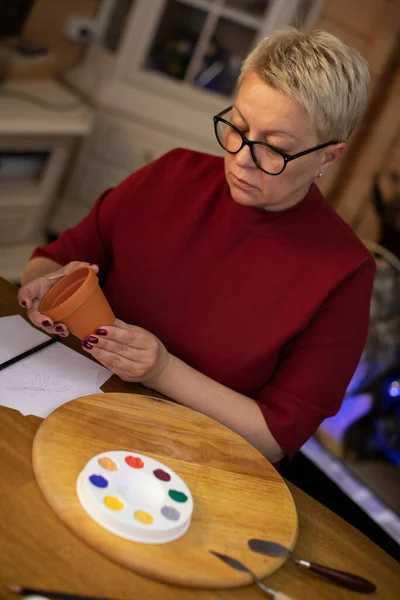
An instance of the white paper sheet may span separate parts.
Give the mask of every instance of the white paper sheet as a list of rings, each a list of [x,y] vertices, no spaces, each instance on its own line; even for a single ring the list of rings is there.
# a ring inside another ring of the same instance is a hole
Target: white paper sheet
[[[0,364],[48,340],[49,336],[31,326],[19,315],[6,316],[0,319]]]
[[[81,396],[98,393],[100,387],[112,374],[109,370],[65,346],[57,343],[5,369],[0,372],[0,404],[18,410],[25,415],[31,414],[45,418],[54,410],[66,402]],[[0,318],[0,353],[1,361],[7,360],[36,345],[46,340],[48,336],[36,330],[18,315]]]

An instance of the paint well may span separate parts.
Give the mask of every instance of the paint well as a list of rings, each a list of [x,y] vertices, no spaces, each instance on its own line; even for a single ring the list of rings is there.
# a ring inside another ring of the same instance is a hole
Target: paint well
[[[161,510],[162,515],[166,518],[172,521],[176,521],[179,519],[180,515],[179,511],[177,511],[174,507],[168,506],[164,506]]]
[[[139,542],[158,544],[168,542],[178,538],[185,533],[190,525],[193,507],[192,497],[185,484],[170,467],[159,462],[152,457],[134,453],[135,449],[114,451],[104,448],[102,453],[92,457],[77,479],[77,493],[83,507],[93,519],[106,529],[123,538]],[[106,488],[98,487],[105,483],[107,482]]]
[[[118,466],[113,460],[108,457],[103,457],[98,460],[99,465],[106,470],[110,471],[114,471],[118,470]]]
[[[90,482],[97,487],[101,488],[105,488],[108,486],[108,482],[103,476],[94,474],[89,477]]]
[[[163,481],[170,481],[171,479],[171,475],[162,469],[157,469],[153,471],[153,474],[159,479]]]
[[[104,499],[104,504],[109,508],[112,510],[119,511],[123,509],[124,507],[124,503],[114,496],[106,496]]]
[[[166,498],[166,491],[162,483],[152,476],[141,470],[134,470],[115,481],[115,494],[124,501],[135,504],[136,507],[144,507],[148,509],[151,507],[159,507],[165,504]]]
[[[125,461],[129,466],[133,468],[140,469],[144,467],[144,463],[140,457],[136,457],[131,455],[126,457],[125,456]]]
[[[187,501],[188,499],[187,495],[182,492],[175,490],[169,490],[169,492],[168,492],[170,497],[177,502],[183,503]]]
[[[144,524],[152,524],[154,520],[153,516],[145,511],[139,510],[134,513],[135,519]]]

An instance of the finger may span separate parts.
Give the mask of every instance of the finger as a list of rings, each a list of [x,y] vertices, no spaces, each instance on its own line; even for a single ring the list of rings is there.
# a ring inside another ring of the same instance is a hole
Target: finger
[[[66,337],[69,335],[69,331],[67,327],[62,323],[56,322],[55,324],[52,319],[46,315],[43,314],[38,310],[39,300],[33,300],[31,307],[27,310],[27,314],[32,323],[41,328],[48,333],[53,334],[57,334],[62,337]]]
[[[138,349],[147,349],[152,346],[155,339],[151,333],[144,329],[133,325],[129,325],[118,319],[116,319],[114,326],[102,326],[95,331],[95,334],[104,339],[109,339],[120,342]]]
[[[20,288],[18,292],[18,298],[19,304],[26,308],[30,308],[32,306],[32,302],[36,299],[41,299],[48,290],[50,285],[46,277],[40,277],[25,285]]]
[[[19,289],[17,295],[18,302],[22,307],[27,308],[28,308],[28,303],[29,299],[26,294],[26,290],[22,287],[20,288]]]
[[[41,324],[41,327],[46,333],[60,336],[61,338],[65,338],[69,335],[69,331],[64,324],[60,323],[54,323],[54,325],[50,326]]]
[[[152,356],[151,349],[146,348],[147,353],[142,349],[134,347],[117,340],[111,339],[106,339],[99,336],[91,335],[85,338],[82,342],[83,348],[90,350],[94,349],[92,353],[97,357],[102,350],[127,358],[129,361],[140,362],[147,362]],[[156,344],[154,344],[154,356],[156,353]]]
[[[56,271],[52,272],[46,276],[49,281],[53,281],[61,278],[67,274],[68,273],[67,268],[65,265],[64,267],[63,267]]]
[[[79,261],[74,261],[47,275],[38,278],[21,287],[18,292],[18,298],[19,304],[25,308],[31,308],[33,300],[37,298],[41,299],[58,279],[62,278],[65,275],[83,266],[90,266],[96,274],[100,271],[98,265]]]
[[[38,327],[44,328],[45,330],[50,332],[53,326],[53,320],[49,317],[41,313],[38,309],[39,304],[40,300],[39,299],[35,299],[31,301],[30,306],[27,311],[28,318],[32,321],[32,323]]]
[[[93,271],[97,274],[99,270],[98,265],[85,262],[81,261],[72,261],[58,270],[54,272],[47,275],[47,279],[50,281],[56,280],[84,266],[88,266],[92,268]]]
[[[51,333],[54,333],[60,335],[60,337],[67,337],[70,333],[66,325],[62,323],[58,322],[56,322],[51,329],[52,329]]]
[[[140,379],[147,375],[149,367],[142,361],[138,362],[131,360],[126,357],[119,355],[102,348],[93,347],[89,348],[90,344],[82,342],[83,349],[89,353],[104,366],[123,379],[129,381],[140,381]]]

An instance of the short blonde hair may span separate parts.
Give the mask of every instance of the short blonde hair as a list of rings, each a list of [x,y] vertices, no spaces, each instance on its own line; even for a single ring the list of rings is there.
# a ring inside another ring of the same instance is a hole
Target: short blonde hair
[[[244,61],[238,83],[240,84],[249,72],[258,74],[264,82],[285,94],[299,103],[315,119],[318,135],[321,141],[345,141],[364,115],[370,78],[367,61],[353,48],[346,45],[336,37],[324,31],[318,30],[308,34],[292,27],[288,27],[279,30],[262,40]]]

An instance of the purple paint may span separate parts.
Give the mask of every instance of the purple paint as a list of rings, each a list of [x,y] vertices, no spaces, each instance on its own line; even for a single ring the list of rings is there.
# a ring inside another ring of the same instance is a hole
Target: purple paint
[[[108,482],[103,476],[94,474],[89,477],[90,482],[97,487],[101,488],[105,488],[108,486]]]
[[[171,480],[171,476],[166,472],[162,469],[157,469],[153,471],[153,474],[159,479],[163,481],[169,481]]]

